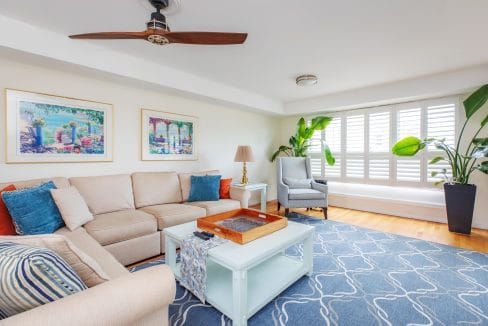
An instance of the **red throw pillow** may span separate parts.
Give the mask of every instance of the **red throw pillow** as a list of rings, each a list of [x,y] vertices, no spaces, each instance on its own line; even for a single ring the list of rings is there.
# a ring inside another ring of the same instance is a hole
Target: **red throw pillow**
[[[219,194],[220,199],[230,199],[230,188],[232,180],[232,178],[228,178],[230,179],[221,179],[220,182],[220,189]]]
[[[0,235],[15,235],[17,234],[10,215],[6,206],[1,198],[1,193],[5,191],[15,191],[16,187],[14,185],[10,185],[5,188],[0,190]]]

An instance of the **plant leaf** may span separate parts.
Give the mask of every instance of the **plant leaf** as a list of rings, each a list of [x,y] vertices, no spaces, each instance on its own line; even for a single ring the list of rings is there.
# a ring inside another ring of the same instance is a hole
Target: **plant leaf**
[[[301,117],[298,122],[297,125],[298,126],[297,131],[297,135],[303,137],[304,134],[307,128],[306,127],[306,123],[304,118],[302,117]]]
[[[472,157],[475,158],[479,158],[488,157],[488,146],[479,146],[481,147],[477,147],[473,153]]]
[[[482,172],[486,174],[488,174],[488,161],[485,161],[481,163],[477,168]]]
[[[487,102],[488,98],[488,84],[485,84],[473,93],[463,102],[467,119],[468,119],[475,113]],[[486,123],[485,118],[484,122]]]
[[[435,164],[440,161],[443,160],[445,160],[445,158],[440,156],[436,156],[438,157],[435,157],[427,163],[430,164]]]
[[[481,146],[484,146],[488,145],[488,137],[484,138],[476,138],[472,140],[473,144]]]
[[[483,128],[488,122],[488,115],[482,120],[481,125]]]
[[[323,116],[319,116],[314,118],[313,118],[311,122],[310,128],[315,131],[318,130],[322,130],[326,128],[332,120],[334,118]]]
[[[273,154],[271,158],[271,162],[273,162],[277,157],[280,153],[285,153],[293,148],[283,145],[281,145],[277,151]]]
[[[434,183],[435,186],[439,186],[439,185],[444,183],[447,181],[445,180],[441,180]]]
[[[431,173],[431,177],[434,177],[438,175],[438,172],[436,171],[432,171]]]
[[[329,166],[333,166],[334,165],[336,160],[331,151],[329,146],[324,142],[323,141],[324,153],[325,157],[327,162]]]
[[[392,149],[393,154],[397,155],[398,156],[413,156],[418,153],[418,151],[423,148],[421,148],[422,140],[416,137],[410,136],[402,139],[395,144]],[[424,146],[425,148],[425,143]]]

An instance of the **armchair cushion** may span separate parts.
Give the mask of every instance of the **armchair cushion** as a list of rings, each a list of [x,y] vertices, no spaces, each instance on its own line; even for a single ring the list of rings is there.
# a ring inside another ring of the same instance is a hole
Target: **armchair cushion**
[[[311,185],[312,179],[301,179],[288,177],[284,177],[283,179],[284,183],[288,185],[290,189],[310,189],[311,187]]]
[[[311,189],[290,189],[288,193],[289,199],[292,200],[317,200],[324,199],[326,198],[326,194],[317,190]]]

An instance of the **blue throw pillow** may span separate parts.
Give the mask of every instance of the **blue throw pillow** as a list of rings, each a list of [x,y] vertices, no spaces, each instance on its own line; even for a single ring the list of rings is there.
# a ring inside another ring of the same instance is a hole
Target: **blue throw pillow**
[[[26,245],[9,242],[0,242],[0,274],[2,278],[0,289],[0,320],[81,291],[88,288],[79,277],[67,263],[58,255],[50,249],[34,247]]]
[[[203,201],[218,201],[219,199],[220,182],[221,176],[219,175],[208,175],[206,176],[191,176],[191,185],[189,197],[188,202]]]
[[[12,218],[17,233],[21,235],[48,234],[56,231],[64,225],[61,215],[51,195],[50,190],[56,188],[53,182],[47,182],[39,186],[22,190],[10,192],[3,192],[2,195],[3,200]]]

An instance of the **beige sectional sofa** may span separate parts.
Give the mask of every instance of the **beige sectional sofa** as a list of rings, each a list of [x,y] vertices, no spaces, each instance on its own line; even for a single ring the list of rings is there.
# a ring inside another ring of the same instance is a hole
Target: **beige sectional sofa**
[[[195,173],[157,172],[139,172],[128,174],[86,177],[39,179],[12,183],[19,189],[32,186],[51,179],[60,188],[75,186],[83,197],[94,217],[92,221],[73,231],[63,228],[55,232],[65,237],[95,260],[109,277],[109,281],[91,288],[85,291],[12,317],[0,322],[8,324],[34,324],[57,325],[75,325],[79,324],[116,325],[145,324],[166,325],[168,317],[168,306],[175,298],[175,283],[173,273],[165,266],[158,266],[133,274],[129,273],[124,266],[164,253],[164,228],[195,220],[197,218],[242,207],[247,209],[250,192],[239,188],[231,188],[231,199],[208,202],[187,202],[190,190],[190,175],[218,174],[218,170]],[[11,183],[2,183],[1,188]]]

